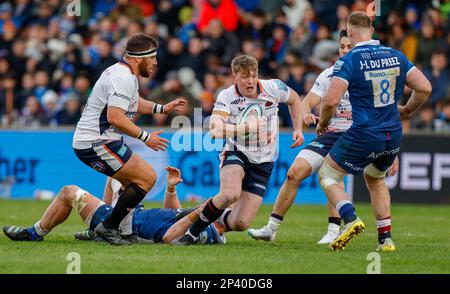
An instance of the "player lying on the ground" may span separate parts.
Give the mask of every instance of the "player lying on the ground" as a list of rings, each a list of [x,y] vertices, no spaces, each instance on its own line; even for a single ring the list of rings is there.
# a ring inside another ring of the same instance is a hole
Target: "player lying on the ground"
[[[49,206],[41,219],[32,226],[25,228],[14,226],[4,226],[3,230],[6,236],[12,240],[17,241],[42,241],[47,234],[55,227],[65,221],[69,216],[73,208],[80,216],[81,218],[92,230],[112,212],[112,206],[106,204],[101,200],[88,193],[75,185],[70,185],[62,188],[56,197]],[[193,209],[182,209],[176,193],[176,185],[182,181],[180,171],[172,167],[167,167],[168,174],[167,179],[167,188],[164,198],[164,208],[145,209],[141,206],[134,210],[131,224],[133,233],[137,234],[140,239],[146,242],[160,242],[171,243],[184,234],[187,229],[198,217],[205,204]],[[221,243],[225,243],[225,237],[218,231],[223,231],[217,223],[209,226],[202,232],[198,242],[204,244]]]
[[[317,173],[330,149],[344,132],[349,129],[352,124],[352,110],[347,90],[342,98],[334,114],[330,124],[331,131],[315,139],[302,150],[300,152],[288,172],[285,182],[280,190],[274,207],[272,213],[266,226],[259,229],[249,229],[248,234],[253,238],[257,240],[274,241],[276,233],[284,217],[294,200],[301,182],[313,173]],[[391,239],[390,197],[385,198],[371,198],[379,234],[378,239],[378,249],[382,251],[395,251],[395,246]],[[330,84],[334,65],[321,72],[314,85],[302,102],[303,116],[304,123],[307,125],[316,124],[318,117],[311,113],[311,109],[320,104],[328,89]],[[339,234],[340,226],[342,221],[335,207],[328,202],[328,219],[329,223],[327,232],[317,244],[330,244]],[[343,29],[340,33],[339,46],[339,56],[342,57],[352,49],[352,45],[347,35],[347,31]],[[398,159],[389,170],[389,175],[394,175],[398,168]]]

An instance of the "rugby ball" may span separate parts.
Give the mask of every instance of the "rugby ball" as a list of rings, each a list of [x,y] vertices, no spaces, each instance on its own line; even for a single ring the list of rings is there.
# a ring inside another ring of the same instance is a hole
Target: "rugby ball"
[[[246,122],[250,118],[248,117],[254,116],[258,117],[262,116],[263,112],[263,111],[262,107],[258,104],[248,104],[243,110],[239,116],[237,120],[237,124],[239,125]],[[251,134],[247,134],[242,138],[248,139],[254,135],[255,134],[249,133]]]

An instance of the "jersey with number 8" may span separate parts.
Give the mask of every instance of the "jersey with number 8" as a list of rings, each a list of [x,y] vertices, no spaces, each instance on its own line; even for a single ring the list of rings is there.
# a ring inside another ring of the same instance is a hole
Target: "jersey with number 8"
[[[352,107],[353,124],[349,131],[352,133],[357,133],[360,140],[387,140],[401,136],[402,131],[402,127],[399,114],[397,110],[397,102],[402,98],[407,76],[415,66],[406,58],[404,54],[392,48],[380,45],[378,41],[372,40],[365,42],[360,42],[346,55],[337,61],[333,71],[333,76],[341,79],[349,84],[348,90]]]

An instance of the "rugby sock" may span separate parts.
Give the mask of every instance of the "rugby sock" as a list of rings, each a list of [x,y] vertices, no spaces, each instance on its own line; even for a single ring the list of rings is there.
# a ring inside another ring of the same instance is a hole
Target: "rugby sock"
[[[192,236],[196,238],[197,238],[202,231],[210,224],[219,218],[222,214],[224,210],[219,209],[213,204],[212,199],[209,199],[203,211],[200,213],[200,217],[190,226],[189,231]]]
[[[268,225],[267,225],[269,229],[270,229],[274,232],[276,232],[278,229],[283,220],[283,216],[277,215],[279,214],[272,213],[269,219]]]
[[[341,222],[343,220],[339,217],[329,217],[328,220],[329,224],[335,224],[339,226],[341,225]]]
[[[336,205],[336,208],[344,222],[344,224],[346,224],[356,220],[357,216],[356,217],[355,209],[351,201],[347,200],[341,200],[343,201],[339,201]]]
[[[132,183],[125,188],[119,198],[111,214],[107,219],[103,221],[103,226],[108,229],[118,229],[121,222],[130,211],[132,209],[136,207],[144,198],[147,193],[136,185],[137,184]]]
[[[232,209],[230,208],[226,208],[221,216],[219,220],[219,223],[223,225],[225,227],[225,231],[232,231],[228,223],[228,218],[230,215],[232,211]]]
[[[32,240],[35,240],[48,234],[50,232],[43,229],[42,228],[40,224],[40,221],[38,221],[32,226],[28,228],[26,228],[26,230],[29,234],[30,235]]]
[[[385,239],[391,237],[391,218],[389,215],[388,217],[381,219],[377,219],[376,222],[377,227],[378,231],[378,242],[381,244],[383,244]]]

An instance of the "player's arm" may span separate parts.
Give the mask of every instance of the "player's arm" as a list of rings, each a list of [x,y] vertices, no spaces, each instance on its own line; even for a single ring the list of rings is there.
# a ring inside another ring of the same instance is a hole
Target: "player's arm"
[[[156,114],[154,113],[163,114],[168,114],[174,111],[176,112],[182,110],[182,108],[187,107],[187,100],[183,98],[178,98],[164,105],[155,103],[155,102],[147,100],[141,97],[139,97],[138,109],[137,112],[143,114]]]
[[[183,181],[181,177],[181,171],[177,168],[169,166],[165,168],[168,173],[166,177],[166,191],[165,191],[163,203],[164,203],[164,208],[170,208],[177,209],[182,207],[177,196],[176,187],[177,185]]]
[[[252,132],[256,132],[265,125],[265,118],[255,118],[254,116],[250,116],[248,122],[237,125],[226,123],[229,113],[221,110],[214,110],[211,116],[210,121],[210,134],[213,139],[230,138],[237,136],[243,136],[247,134]]]
[[[318,121],[319,117],[315,115],[312,113],[312,109],[319,104],[321,100],[320,96],[310,91],[304,98],[302,101],[302,109],[303,123],[308,126],[312,124],[316,124]]]
[[[300,146],[304,141],[302,130],[303,123],[302,122],[302,112],[303,114],[302,106],[302,102],[298,94],[293,90],[289,88],[290,93],[286,103],[288,106],[293,124],[293,139],[294,143],[290,146],[293,148]]]
[[[162,239],[164,243],[168,243],[169,244],[174,240],[180,237],[185,234],[191,224],[195,222],[199,217],[201,212],[207,203],[205,202],[192,212],[182,218],[170,227],[163,237]]]
[[[410,117],[419,107],[423,105],[428,98],[432,91],[432,87],[429,81],[418,68],[413,68],[407,76],[407,85],[413,89],[411,96],[405,106],[398,106],[398,110],[403,120]]]
[[[156,151],[160,150],[164,151],[168,146],[169,141],[166,139],[159,136],[163,131],[161,130],[150,133],[150,134],[140,128],[129,119],[125,114],[125,110],[119,107],[113,106],[108,106],[107,111],[107,118],[108,122],[121,132],[138,139],[144,142],[147,146]]]
[[[327,132],[327,129],[331,119],[336,110],[336,108],[340,101],[343,96],[347,90],[348,86],[348,82],[347,82],[341,78],[337,77],[333,77],[330,86],[323,99],[320,112],[320,117],[318,125],[316,130],[319,136]]]

